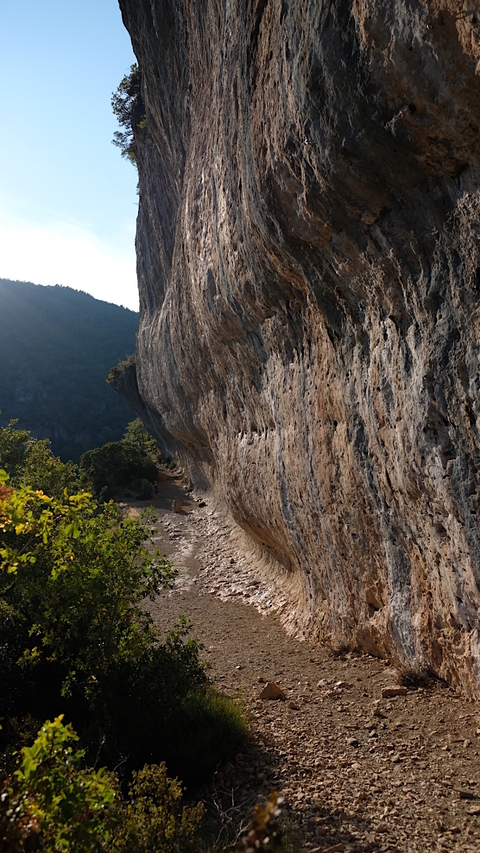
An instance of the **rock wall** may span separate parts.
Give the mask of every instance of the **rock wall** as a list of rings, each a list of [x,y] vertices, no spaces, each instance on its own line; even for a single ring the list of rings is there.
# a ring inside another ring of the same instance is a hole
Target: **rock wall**
[[[141,314],[136,360],[140,407],[165,444],[182,457],[198,487],[208,488],[290,584],[297,629],[390,658],[407,671],[431,670],[476,697],[480,689],[480,536],[479,235],[480,6],[461,0],[127,0],[119,2],[141,70],[146,121],[136,134],[140,187],[137,245]]]

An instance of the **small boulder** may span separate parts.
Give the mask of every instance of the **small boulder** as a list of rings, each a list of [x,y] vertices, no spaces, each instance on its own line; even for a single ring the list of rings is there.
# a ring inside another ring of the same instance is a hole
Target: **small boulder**
[[[268,682],[262,691],[260,695],[260,699],[265,700],[280,700],[284,701],[286,698],[285,694],[277,684],[273,682]]]
[[[406,687],[402,686],[395,685],[391,685],[382,688],[381,694],[383,699],[394,698],[394,697],[407,695],[408,691]]]
[[[458,791],[461,800],[462,799],[471,800],[476,799],[476,796],[474,792],[469,789],[460,788]]]
[[[182,503],[179,499],[175,499],[172,506],[173,512],[178,513],[182,512]]]

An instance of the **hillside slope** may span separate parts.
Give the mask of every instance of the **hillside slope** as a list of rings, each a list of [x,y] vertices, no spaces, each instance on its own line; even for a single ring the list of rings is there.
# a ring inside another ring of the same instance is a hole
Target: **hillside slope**
[[[131,410],[106,383],[105,378],[110,368],[134,350],[139,315],[125,308],[97,300],[85,293],[61,286],[42,286],[24,282],[0,279],[0,424],[5,425],[10,418],[18,418],[20,427],[30,429],[35,438],[51,438],[53,451],[65,460],[70,458],[76,460],[86,450],[122,436],[125,426],[132,418]]]

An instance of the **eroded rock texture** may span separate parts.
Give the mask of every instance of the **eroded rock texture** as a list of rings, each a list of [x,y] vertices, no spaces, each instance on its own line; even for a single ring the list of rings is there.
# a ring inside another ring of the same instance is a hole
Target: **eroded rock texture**
[[[479,626],[480,542],[479,233],[480,8],[475,0],[119,0],[143,76],[142,93],[148,125],[137,132],[140,196],[137,242],[141,316],[137,353],[138,409],[155,424],[161,439],[184,459],[196,484],[207,488],[291,580],[304,630],[389,657],[404,667],[427,667],[476,696],[480,688]]]

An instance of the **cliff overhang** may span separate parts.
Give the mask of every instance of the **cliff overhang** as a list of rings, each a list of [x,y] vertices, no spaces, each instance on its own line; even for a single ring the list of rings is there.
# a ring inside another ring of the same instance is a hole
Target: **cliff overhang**
[[[389,657],[407,671],[432,671],[477,697],[480,689],[479,606],[480,602],[479,269],[480,205],[479,85],[480,25],[471,5],[455,0],[325,0],[319,2],[270,0],[192,3],[181,0],[119,0],[141,71],[146,122],[136,141],[140,188],[137,246],[141,317],[136,356],[137,409],[172,451],[180,455],[194,483],[212,493],[298,591],[291,621],[303,631]]]

